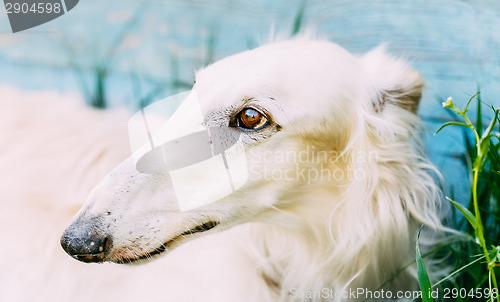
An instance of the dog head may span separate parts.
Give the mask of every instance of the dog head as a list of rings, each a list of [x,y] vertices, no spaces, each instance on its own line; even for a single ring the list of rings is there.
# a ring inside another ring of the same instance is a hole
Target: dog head
[[[365,191],[375,184],[366,173],[384,173],[366,169],[366,165],[383,165],[392,159],[370,154],[368,144],[384,149],[384,144],[405,150],[410,147],[411,136],[418,123],[415,114],[420,97],[422,82],[420,76],[405,64],[386,55],[383,49],[377,49],[362,57],[356,57],[332,42],[297,39],[267,45],[226,58],[197,72],[195,85],[187,99],[196,98],[203,109],[202,120],[194,117],[192,105],[182,105],[163,129],[165,137],[175,137],[177,132],[187,133],[202,126],[223,129],[221,133],[236,134],[244,147],[250,173],[246,182],[237,190],[213,202],[182,212],[177,202],[171,175],[159,173],[142,173],[138,171],[133,157],[120,164],[92,191],[87,200],[61,238],[61,243],[66,252],[80,261],[126,263],[150,259],[191,239],[248,222],[263,221],[294,228],[311,222],[311,216],[319,223],[329,220],[333,209],[338,208],[347,195],[363,186]],[[355,199],[352,203],[376,213],[374,202]],[[200,192],[201,196],[219,188],[213,187]],[[412,205],[399,206],[412,210]],[[192,191],[201,190],[193,186]]]

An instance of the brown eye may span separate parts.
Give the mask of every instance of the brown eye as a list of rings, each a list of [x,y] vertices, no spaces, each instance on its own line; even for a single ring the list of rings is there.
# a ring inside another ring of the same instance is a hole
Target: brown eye
[[[236,115],[237,120],[237,126],[245,129],[249,129],[256,130],[262,128],[268,124],[268,119],[262,113],[255,109],[251,108],[245,108]]]

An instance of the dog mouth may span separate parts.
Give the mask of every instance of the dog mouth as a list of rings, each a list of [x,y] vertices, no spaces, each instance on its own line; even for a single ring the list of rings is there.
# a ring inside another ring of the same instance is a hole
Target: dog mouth
[[[188,240],[192,239],[201,233],[204,233],[213,229],[220,223],[216,221],[208,221],[183,232],[167,241],[152,251],[135,257],[126,258],[122,258],[113,262],[120,264],[130,264],[138,261],[145,260],[149,260],[158,255],[175,247]]]

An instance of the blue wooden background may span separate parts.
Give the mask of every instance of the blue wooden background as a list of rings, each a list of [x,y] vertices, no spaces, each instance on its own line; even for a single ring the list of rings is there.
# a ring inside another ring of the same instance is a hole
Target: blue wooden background
[[[409,59],[424,76],[426,83],[420,114],[424,119],[428,128],[426,139],[431,158],[444,174],[449,192],[452,187],[458,200],[466,201],[469,182],[465,166],[458,158],[464,149],[462,131],[450,128],[437,136],[431,135],[449,116],[441,107],[441,101],[451,96],[462,105],[481,87],[483,101],[498,106],[500,89],[500,0],[467,1],[463,0],[409,0],[405,1],[383,0],[319,0],[313,1],[291,0],[222,0],[216,1],[188,0],[181,1],[83,0],[71,12],[47,24],[16,34],[11,34],[6,13],[0,8],[0,84],[12,84],[28,90],[45,89],[80,92],[88,99],[95,91],[95,71],[104,68],[107,72],[104,80],[106,97],[111,106],[124,105],[136,108],[141,100],[154,100],[174,92],[187,89],[192,81],[193,70],[216,59],[253,47],[267,40],[271,29],[277,33],[290,34],[299,11],[303,6],[302,28],[311,28],[354,53],[362,53],[384,42],[389,43],[389,50],[394,54]]]

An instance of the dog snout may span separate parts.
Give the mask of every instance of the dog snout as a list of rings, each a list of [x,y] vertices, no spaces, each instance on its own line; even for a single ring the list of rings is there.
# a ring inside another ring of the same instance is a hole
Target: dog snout
[[[80,224],[76,224],[69,227],[62,236],[60,242],[62,247],[65,251],[67,253],[74,258],[80,261],[88,263],[97,262],[104,262],[105,256],[110,249],[112,244],[112,238],[94,227],[90,227]]]

